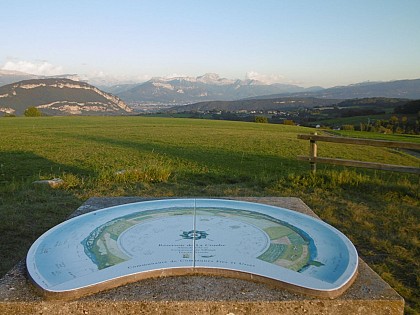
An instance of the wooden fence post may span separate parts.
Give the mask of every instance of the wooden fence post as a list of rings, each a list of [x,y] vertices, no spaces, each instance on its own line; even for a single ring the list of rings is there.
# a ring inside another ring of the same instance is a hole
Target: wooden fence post
[[[311,139],[310,142],[309,156],[311,161],[310,164],[312,173],[315,174],[316,172],[316,162],[315,162],[317,155],[317,146],[316,141]],[[313,135],[317,135],[316,131]]]
[[[333,158],[325,158],[317,156],[317,142],[321,141],[346,144],[393,148],[402,148],[412,150],[420,150],[420,143],[400,141],[377,140],[356,138],[336,137],[317,135],[317,133],[311,133],[313,134],[298,135],[298,139],[306,140],[310,140],[309,156],[298,156],[298,160],[309,161],[313,175],[316,171],[316,163],[322,163],[340,165],[344,166],[359,167],[373,169],[411,173],[420,175],[420,167],[401,165],[395,165],[362,161]]]

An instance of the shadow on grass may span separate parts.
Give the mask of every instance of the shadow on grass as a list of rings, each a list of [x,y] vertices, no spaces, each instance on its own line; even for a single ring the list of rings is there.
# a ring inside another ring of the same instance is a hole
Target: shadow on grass
[[[40,178],[40,176],[46,176],[50,174],[75,173],[76,174],[93,175],[92,171],[83,169],[54,162],[37,155],[31,152],[23,151],[13,151],[9,152],[0,152],[0,184],[6,184],[14,182],[20,182],[30,180],[35,180]]]
[[[2,258],[0,262],[0,277],[9,270],[20,260],[26,256],[27,251],[33,242],[45,231],[63,221],[75,210],[80,206],[81,202],[74,194],[62,189],[53,189],[48,186],[35,186],[32,182],[40,178],[40,175],[57,174],[64,172],[86,172],[86,171],[53,162],[29,152],[0,152],[0,234],[4,241],[0,243],[0,251]]]
[[[270,177],[277,178],[285,176],[291,173],[300,173],[309,171],[309,164],[300,162],[295,159],[287,158],[264,152],[234,150],[228,147],[224,148],[217,148],[209,146],[201,146],[194,144],[172,143],[144,142],[141,140],[136,141],[122,140],[113,138],[97,136],[85,136],[82,140],[100,143],[109,146],[119,147],[142,152],[158,154],[174,161],[183,162],[190,162],[198,166],[198,170],[188,169],[183,171],[183,176],[187,179],[200,184],[204,184],[209,182],[216,183],[238,183],[265,177]],[[68,135],[69,138],[77,138],[71,135]],[[211,170],[207,172],[203,171],[205,169]]]
[[[66,173],[93,178],[98,175],[93,170],[57,163],[28,151],[0,152],[0,234],[9,241],[0,243],[0,251],[5,259],[0,260],[0,275],[4,274],[18,261],[24,257],[31,244],[45,231],[66,219],[82,202],[71,189],[64,189],[36,188],[31,182]],[[168,159],[168,163],[172,163],[176,173],[175,186],[179,185],[183,193],[196,193],[200,188],[209,185],[254,185],[263,174],[270,174],[276,178],[297,168],[295,161],[264,153],[254,152],[243,152],[233,151],[228,148],[201,147],[197,145],[177,144],[131,141],[95,136],[86,136],[81,140],[99,143],[105,146],[112,146],[141,152],[158,154]],[[74,135],[66,135],[69,140],[74,141]],[[190,168],[191,163],[199,166],[194,169]]]

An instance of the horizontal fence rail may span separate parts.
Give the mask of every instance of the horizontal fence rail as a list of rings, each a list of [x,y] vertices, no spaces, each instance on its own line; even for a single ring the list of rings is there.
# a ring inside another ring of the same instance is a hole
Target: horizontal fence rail
[[[325,158],[317,156],[317,141],[339,143],[348,144],[374,146],[379,147],[398,148],[420,150],[420,144],[417,143],[393,141],[350,138],[327,136],[312,134],[300,134],[297,139],[310,140],[310,149],[309,156],[298,156],[298,159],[304,161],[308,161],[311,165],[312,172],[316,172],[316,163],[321,163],[364,168],[403,172],[407,173],[420,174],[420,168],[418,167],[397,165],[385,164],[381,163],[367,162],[334,158]]]

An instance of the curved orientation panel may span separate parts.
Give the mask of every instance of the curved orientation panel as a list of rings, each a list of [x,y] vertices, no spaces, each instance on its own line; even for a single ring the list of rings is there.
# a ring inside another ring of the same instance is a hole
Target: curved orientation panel
[[[155,276],[180,275],[199,273],[223,275],[268,282],[303,293],[319,296],[337,297],[353,282],[357,272],[358,256],[353,244],[339,231],[322,221],[300,213],[282,208],[255,203],[217,199],[168,199],[133,203],[99,210],[76,217],[60,224],[43,234],[31,247],[27,256],[27,267],[30,277],[47,298],[72,298]]]

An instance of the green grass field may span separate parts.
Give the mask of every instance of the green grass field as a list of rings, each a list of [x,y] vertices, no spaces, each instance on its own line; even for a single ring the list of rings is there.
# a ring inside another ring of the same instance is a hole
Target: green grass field
[[[0,232],[4,240],[0,245],[0,274],[4,274],[19,260],[23,258],[32,242],[46,230],[62,221],[88,198],[96,196],[293,196],[301,198],[322,218],[345,233],[355,244],[361,257],[407,300],[406,312],[410,314],[420,310],[419,300],[420,274],[419,262],[420,208],[419,177],[414,175],[319,165],[317,175],[309,173],[309,165],[296,159],[297,155],[307,155],[309,148],[309,141],[297,140],[297,133],[310,133],[314,129],[292,126],[207,120],[140,117],[41,117],[37,118],[0,118]],[[419,159],[402,152],[380,148],[321,143],[318,148],[318,155],[406,165],[419,166]],[[61,177],[66,183],[58,189],[45,189],[34,187],[32,181],[50,178]],[[419,142],[420,137],[412,137],[413,141]]]
[[[328,132],[347,137],[361,138],[370,139],[382,140],[395,141],[407,142],[420,143],[420,136],[416,135],[406,134],[385,134],[372,132],[362,131],[346,131],[342,130],[340,131],[330,131]]]

